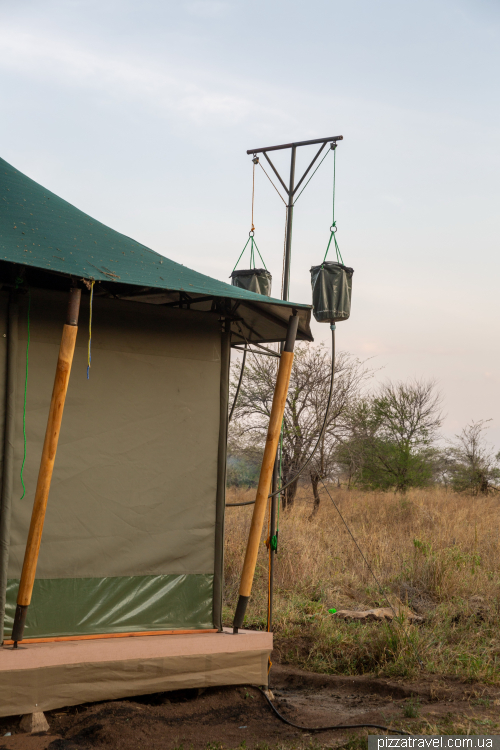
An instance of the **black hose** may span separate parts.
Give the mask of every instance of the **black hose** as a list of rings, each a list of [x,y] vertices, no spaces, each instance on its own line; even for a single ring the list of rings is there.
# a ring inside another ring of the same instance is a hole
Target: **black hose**
[[[306,461],[293,478],[278,490],[268,496],[268,499],[280,494],[287,488],[297,480],[310,463],[316,452],[323,437],[326,427],[332,399],[335,369],[335,324],[331,324],[332,338],[331,376],[328,399],[324,421],[317,441],[311,453]],[[238,503],[226,503],[226,507],[237,507],[254,504],[255,500]],[[243,372],[243,370],[240,376],[240,384]]]
[[[235,408],[241,387],[244,372],[247,353],[247,345],[246,343],[243,355],[242,362],[238,384],[232,406],[228,418],[228,422],[230,422]]]
[[[402,730],[399,730],[379,725],[369,724],[337,725],[318,727],[307,727],[293,723],[282,715],[273,704],[266,693],[262,688],[257,687],[264,696],[270,707],[279,719],[288,725],[298,729],[305,730],[309,732],[321,732],[333,730],[339,730],[363,728],[368,728],[377,729],[407,736],[411,736],[411,734]]]

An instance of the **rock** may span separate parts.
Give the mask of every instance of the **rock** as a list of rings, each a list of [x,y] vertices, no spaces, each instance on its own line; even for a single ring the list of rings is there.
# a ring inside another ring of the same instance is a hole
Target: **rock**
[[[31,714],[27,714],[23,716],[20,722],[20,729],[26,733],[33,734],[48,731],[49,729],[49,725],[45,717],[44,713],[40,711]]]

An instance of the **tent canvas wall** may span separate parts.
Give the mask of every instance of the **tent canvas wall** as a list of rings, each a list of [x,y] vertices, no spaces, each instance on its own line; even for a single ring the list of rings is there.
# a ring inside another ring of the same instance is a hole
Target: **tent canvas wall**
[[[163,257],[92,219],[0,160],[0,318],[5,332],[18,308],[18,344],[13,363],[8,361],[7,336],[0,337],[0,431],[4,461],[0,513],[0,617],[5,618],[5,637],[9,638],[45,429],[69,284],[82,279],[95,279],[92,346],[93,358],[90,380],[86,377],[89,295],[84,287],[75,356],[70,380],[32,600],[25,633],[25,638],[221,628],[222,562],[229,363],[231,342],[283,340],[292,308],[300,314],[299,338],[310,339],[310,308],[257,295],[208,278]],[[30,299],[30,343],[26,419],[28,452],[23,475],[27,491],[23,500],[20,473],[24,450],[23,409],[28,303]],[[12,443],[13,463],[4,462]],[[9,366],[13,375],[10,391],[7,385]],[[13,415],[13,428],[9,434],[9,408]],[[12,487],[5,481],[6,469],[11,473]]]
[[[28,614],[26,637],[37,637],[186,628],[198,629],[220,627],[220,601],[214,612],[214,578],[222,572],[215,569],[217,470],[217,454],[220,423],[221,335],[218,315],[153,307],[96,298],[94,306],[93,365],[89,381],[86,376],[87,338],[84,324],[80,328],[66,404],[39,559],[33,599]],[[66,300],[65,293],[33,289],[31,293],[31,333],[26,417],[28,442],[24,479],[28,492],[21,501],[20,469],[23,457],[23,413],[27,294],[21,300],[16,392],[15,465],[8,570],[6,632],[10,633],[38,470]]]

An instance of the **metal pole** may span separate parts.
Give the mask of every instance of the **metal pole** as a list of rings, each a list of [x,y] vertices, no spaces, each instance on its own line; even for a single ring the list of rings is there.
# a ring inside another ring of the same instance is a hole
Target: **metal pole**
[[[296,147],[318,144],[323,143],[334,142],[338,141],[343,140],[343,136],[341,135],[339,136],[329,137],[285,144],[269,147],[259,148],[246,150],[248,155],[252,154],[261,153],[268,151],[273,151],[286,149]]]
[[[290,176],[288,194],[288,206],[284,270],[283,287],[283,300],[288,300],[289,292],[290,265],[292,236],[293,214],[293,195],[295,178],[296,146],[293,145],[291,151]],[[272,632],[273,599],[274,589],[274,564],[276,551],[270,547],[270,572],[268,612],[268,630]],[[276,526],[277,504],[280,499],[278,495],[274,495],[271,500],[270,545],[273,537],[276,533]],[[272,495],[278,490],[279,457],[279,446],[274,465],[272,485]],[[283,343],[279,349],[283,352]]]
[[[12,290],[9,296],[6,350],[6,383],[2,483],[2,487],[0,511],[0,642],[4,641],[4,628],[7,582],[7,567],[9,554],[12,496],[14,469],[14,457],[16,374],[18,342],[18,326],[19,308],[16,291]]]
[[[316,144],[324,144],[318,152],[298,182],[297,189],[303,181],[327,143],[331,143],[336,145],[337,141],[343,140],[343,136],[335,136],[328,138],[324,138],[298,142],[263,148],[247,150],[247,154],[263,153],[288,195],[286,236],[282,300],[287,301],[289,297],[292,237],[293,217],[293,199],[295,188],[295,175],[296,153],[297,147]],[[273,151],[291,148],[290,176],[288,190],[284,181],[267,155],[267,151]],[[277,552],[270,547],[269,556],[270,576],[268,610],[268,630],[272,631],[273,593],[274,557]],[[271,505],[270,533],[270,546],[272,538],[276,533],[276,512],[279,499],[277,495],[272,498]],[[279,469],[277,452],[275,460],[272,479],[272,495],[278,488],[278,473]],[[243,613],[246,607],[246,601],[248,597],[240,595],[235,621],[243,620],[243,615],[237,611],[241,608]],[[279,350],[283,353],[284,347],[282,343]]]
[[[216,513],[215,532],[215,554],[213,588],[213,627],[222,632],[222,611],[224,564],[224,519],[226,496],[226,479],[227,461],[229,384],[231,349],[231,321],[226,317],[221,334],[221,356],[219,433],[217,467]]]
[[[293,194],[295,177],[296,145],[292,146],[291,155],[290,176],[288,196],[288,215],[287,222],[284,273],[283,286],[283,300],[288,300],[289,294],[290,261],[291,257],[292,230],[293,218]]]
[[[269,587],[268,618],[268,632],[272,632],[273,602],[274,560],[276,552],[272,547],[272,540],[276,533],[277,502],[279,501],[278,495],[274,495],[278,489],[279,467],[279,445],[278,452],[275,461],[272,482],[272,489],[271,508],[270,528],[269,549],[270,580]]]

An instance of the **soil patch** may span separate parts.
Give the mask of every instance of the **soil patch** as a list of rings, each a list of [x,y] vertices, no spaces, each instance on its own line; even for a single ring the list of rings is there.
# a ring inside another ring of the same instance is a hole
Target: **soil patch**
[[[46,716],[50,726],[49,733],[31,737],[19,732],[19,716],[0,720],[0,750],[86,750],[90,748],[121,750],[207,750],[230,749],[244,746],[249,750],[259,748],[341,747],[353,734],[353,730],[338,730],[321,733],[300,730],[287,726],[274,715],[260,691],[250,687],[230,687],[162,693],[123,700],[98,703],[47,712]],[[273,668],[271,684],[278,710],[293,722],[310,727],[326,725],[367,723],[411,729],[412,719],[404,716],[411,700],[419,707],[414,722],[433,724],[445,719],[452,725],[451,719],[478,719],[492,726],[498,715],[500,690],[479,685],[467,685],[451,680],[429,680],[415,684],[379,679],[322,675],[279,665]]]

